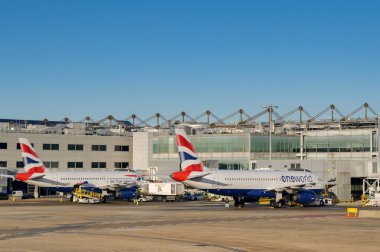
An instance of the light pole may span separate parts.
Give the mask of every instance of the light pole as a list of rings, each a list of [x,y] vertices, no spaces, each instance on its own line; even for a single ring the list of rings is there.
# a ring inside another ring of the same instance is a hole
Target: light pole
[[[269,160],[273,159],[272,158],[272,116],[273,108],[278,108],[278,106],[270,104],[270,105],[263,106],[263,108],[266,108],[269,114]]]

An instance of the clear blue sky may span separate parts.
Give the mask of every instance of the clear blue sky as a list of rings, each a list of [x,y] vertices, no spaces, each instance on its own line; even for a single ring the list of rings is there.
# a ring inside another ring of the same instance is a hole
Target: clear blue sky
[[[262,110],[261,106],[272,103],[279,106],[278,113],[283,114],[302,104],[310,113],[316,114],[333,102],[346,115],[367,101],[380,115],[380,1],[281,1],[206,1],[202,0],[180,1],[35,1],[10,1],[0,0],[0,118],[41,119],[58,120],[67,117],[77,121],[89,115],[97,120],[111,114],[120,120],[134,113],[143,118],[159,112],[169,118],[184,110],[194,117],[209,109],[221,118],[243,107],[250,116]]]

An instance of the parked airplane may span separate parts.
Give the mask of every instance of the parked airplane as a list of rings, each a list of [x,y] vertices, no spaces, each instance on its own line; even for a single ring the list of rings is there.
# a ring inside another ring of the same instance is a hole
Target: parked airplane
[[[273,198],[270,203],[272,207],[280,208],[284,206],[286,201],[291,201],[306,205],[310,204],[316,200],[318,194],[320,194],[324,188],[324,184],[320,178],[308,171],[267,171],[247,170],[243,171],[229,170],[219,170],[209,169],[203,165],[199,157],[184,130],[180,129],[175,129],[180,160],[180,171],[171,174],[172,179],[201,190],[220,195],[233,197],[235,207],[243,207],[246,202],[253,202],[258,201],[260,197],[268,197]]]
[[[19,138],[24,165],[24,172],[13,175],[0,175],[4,177],[10,177],[16,180],[40,187],[44,188],[48,188],[55,191],[67,193],[71,193],[74,187],[81,185],[84,189],[99,190],[110,190],[119,192],[119,198],[126,199],[133,198],[136,194],[137,187],[143,178],[135,172],[125,171],[48,171],[45,166],[35,151],[33,147],[26,138]]]

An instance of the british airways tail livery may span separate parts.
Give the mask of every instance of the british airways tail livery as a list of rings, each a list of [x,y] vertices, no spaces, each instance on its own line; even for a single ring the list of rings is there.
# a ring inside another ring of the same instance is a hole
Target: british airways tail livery
[[[139,174],[129,171],[49,171],[44,165],[42,161],[37,154],[33,147],[26,138],[19,138],[24,166],[24,172],[15,174],[12,178],[16,180],[40,187],[48,188],[55,191],[62,192],[70,194],[75,186],[81,185],[88,189],[95,190],[105,190],[118,191],[120,198],[126,199],[133,198],[136,194],[137,187],[141,184],[142,178]],[[3,175],[7,177],[11,175]]]
[[[187,136],[183,130],[176,130],[176,136],[178,145],[178,149],[180,160],[180,171],[176,172],[171,175],[172,178],[177,181],[182,182],[191,178],[201,177],[206,175],[210,173],[207,168],[203,166],[198,154],[196,153],[194,148]]]
[[[24,173],[17,173],[16,175],[16,179],[20,181],[27,181],[27,180],[35,178],[44,176],[46,172],[46,168],[41,160],[34,150],[32,146],[26,138],[21,138],[19,139],[20,145],[20,149],[21,149],[24,166]]]
[[[286,202],[296,202],[304,205],[308,205],[316,200],[318,195],[323,191],[324,187],[322,180],[315,175],[308,171],[277,171],[243,170],[223,170],[209,169],[203,165],[198,154],[184,130],[180,129],[175,130],[177,140],[180,162],[180,171],[171,174],[171,178],[190,186],[212,193],[220,195],[233,197],[235,207],[243,207],[246,202],[251,202],[258,201],[260,197],[272,197],[271,206],[279,208],[283,207]]]

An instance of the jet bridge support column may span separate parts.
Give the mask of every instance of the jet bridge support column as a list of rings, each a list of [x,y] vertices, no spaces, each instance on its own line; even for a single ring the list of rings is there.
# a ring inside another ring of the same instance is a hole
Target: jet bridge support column
[[[39,187],[38,186],[34,186],[34,196],[35,198],[39,198],[40,194],[39,196]]]

